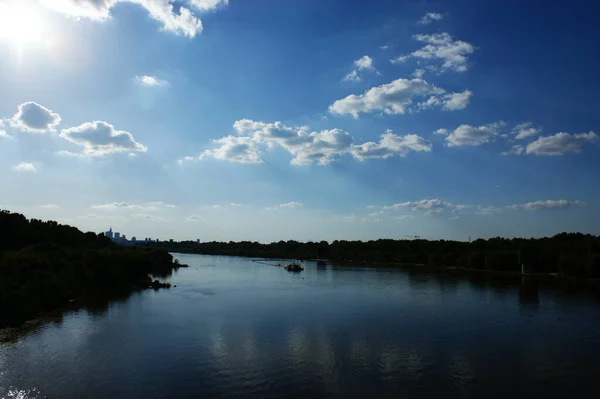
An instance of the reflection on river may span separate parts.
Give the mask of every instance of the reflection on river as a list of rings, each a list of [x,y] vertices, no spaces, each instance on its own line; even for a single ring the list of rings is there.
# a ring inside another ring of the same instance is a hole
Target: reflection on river
[[[190,269],[181,269],[169,278],[178,287],[167,291],[145,291],[112,303],[66,313],[55,320],[16,331],[0,333],[0,397],[100,398],[229,397],[460,397],[464,398],[549,397],[577,397],[593,391],[600,368],[600,304],[595,298],[568,294],[527,281],[449,275],[387,269],[323,266],[305,262],[306,272],[296,274],[241,258],[177,255]]]

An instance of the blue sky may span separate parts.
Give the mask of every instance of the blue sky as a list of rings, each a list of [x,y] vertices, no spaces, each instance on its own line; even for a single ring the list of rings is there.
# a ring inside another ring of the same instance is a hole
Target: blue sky
[[[471,237],[552,235],[565,230],[600,234],[600,153],[599,124],[600,53],[595,16],[600,9],[592,2],[580,2],[576,8],[552,1],[488,1],[228,0],[0,0],[0,207],[35,217],[53,219],[98,232],[110,227],[138,238],[269,241],[282,239],[313,240],[399,238],[415,234],[425,237],[465,240]]]

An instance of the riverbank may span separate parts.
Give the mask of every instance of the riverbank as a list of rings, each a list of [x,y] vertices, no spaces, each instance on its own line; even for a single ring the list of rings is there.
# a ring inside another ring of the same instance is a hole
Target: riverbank
[[[62,308],[73,302],[84,302],[98,298],[108,298],[127,295],[137,290],[150,288],[157,289],[171,287],[167,284],[149,276],[168,276],[173,270],[184,266],[175,261],[172,255],[162,249],[140,248],[127,248],[116,245],[103,236],[92,233],[84,233],[73,227],[35,220],[28,220],[22,215],[1,211],[0,216],[0,326],[17,325],[46,312]]]
[[[282,241],[267,244],[247,241],[239,242],[207,242],[201,243],[188,241],[139,243],[141,247],[157,248],[175,252],[209,255],[223,255],[270,259],[328,259],[334,262],[351,262],[388,265],[393,264],[409,265],[414,264],[445,268],[465,268],[469,270],[517,273],[555,275],[572,278],[600,279],[600,237],[578,233],[561,233],[552,237],[536,238],[502,238],[478,239],[471,242],[465,242],[441,240],[405,240],[383,239],[371,241],[328,241],[312,242]]]

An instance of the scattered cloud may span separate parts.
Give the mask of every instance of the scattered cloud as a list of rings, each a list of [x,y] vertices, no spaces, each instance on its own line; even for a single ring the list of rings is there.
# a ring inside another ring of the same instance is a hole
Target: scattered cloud
[[[5,127],[4,121],[1,118],[0,121],[0,138],[4,137],[6,138],[10,137],[3,128]]]
[[[132,204],[125,202],[117,202],[105,204],[93,205],[90,207],[94,209],[107,210],[113,211],[116,210],[139,210],[152,211],[163,210],[169,208],[175,208],[175,205],[167,204],[160,201],[156,202],[149,202],[142,204]]]
[[[348,81],[357,82],[362,80],[358,72],[361,71],[367,71],[365,70],[375,71],[373,64],[373,59],[367,55],[366,55],[353,62],[355,68],[345,76],[343,80]]]
[[[32,163],[26,162],[21,162],[13,167],[13,168],[15,171],[26,172],[36,172],[36,169]]]
[[[518,210],[520,209],[529,211],[540,210],[551,210],[566,209],[576,207],[582,207],[586,205],[585,203],[578,200],[572,201],[562,199],[560,200],[540,200],[532,202],[522,204],[518,204],[507,206],[508,209]]]
[[[373,65],[373,61],[372,58],[367,55],[365,55],[359,59],[354,61],[354,65],[356,66],[358,70],[372,70],[374,69]]]
[[[422,78],[426,71],[423,69],[416,69],[411,75],[412,77],[420,79],[421,78]]]
[[[194,11],[203,12],[214,10],[219,6],[228,4],[228,0],[182,0],[179,7],[175,7],[171,0],[38,0],[42,6],[70,17],[78,19],[87,19],[100,22],[111,19],[111,9],[120,3],[132,3],[137,4],[145,9],[153,19],[160,23],[162,30],[192,38],[201,33],[203,28],[200,20]]]
[[[54,204],[44,204],[46,205],[41,205],[40,208],[45,209],[56,209],[61,208],[58,205]]]
[[[11,118],[11,126],[26,132],[45,133],[45,132],[54,131],[61,121],[60,115],[34,102],[26,102],[19,105],[17,113]]]
[[[533,123],[531,122],[526,122],[521,124],[516,125],[512,130],[513,134],[517,140],[525,139],[530,137],[538,135],[542,130],[537,128],[532,127]]]
[[[448,147],[471,146],[478,146],[491,141],[500,133],[505,124],[505,123],[501,121],[499,122],[476,127],[465,124],[463,124],[447,135],[446,139]],[[438,129],[437,134],[446,134],[449,132],[445,129]]]
[[[475,211],[475,214],[480,215],[492,215],[500,213],[503,209],[493,206],[483,206],[479,205],[479,206],[474,207]]]
[[[448,93],[443,89],[418,78],[410,79],[401,78],[384,85],[374,87],[359,95],[353,94],[334,102],[329,108],[329,113],[340,115],[349,114],[356,118],[362,113],[377,112],[382,112],[386,114],[405,114],[408,110],[417,112],[421,109],[439,107],[445,110],[455,110],[464,109],[468,104],[472,93],[468,90],[462,93]],[[416,108],[411,108],[414,98],[429,96],[428,100],[418,104]]]
[[[525,149],[526,148],[522,145],[513,145],[510,150],[500,153],[503,155],[520,155],[524,153]]]
[[[448,129],[442,128],[435,130],[434,133],[434,134],[439,135],[448,135],[449,133]]]
[[[183,164],[189,160],[203,159],[209,156],[219,159],[242,163],[261,163],[261,146],[270,149],[277,147],[283,148],[293,156],[291,163],[298,165],[307,165],[311,164],[326,165],[345,155],[350,155],[360,161],[370,158],[388,158],[395,155],[404,156],[412,151],[416,152],[431,151],[431,143],[423,138],[412,134],[402,136],[394,134],[390,129],[380,136],[380,142],[368,142],[356,145],[350,134],[339,129],[324,130],[319,132],[311,132],[307,126],[297,127],[289,127],[279,122],[267,123],[244,119],[234,122],[234,128],[239,136],[228,136],[212,142],[218,145],[217,149],[206,150],[198,157],[184,157],[178,161]],[[231,149],[234,143],[240,143],[241,148],[235,150]]]
[[[385,212],[406,209],[410,209],[415,212],[421,213],[427,215],[453,215],[448,219],[456,219],[462,215],[470,214],[473,215],[495,215],[499,214],[505,209],[531,211],[548,209],[552,210],[565,209],[585,206],[586,204],[580,201],[556,200],[542,200],[521,204],[503,206],[489,205],[474,205],[454,204],[450,202],[439,199],[423,199],[418,201],[409,201],[381,207],[381,212]],[[412,217],[412,215],[402,215],[392,218],[397,219],[403,219]]]
[[[304,205],[303,203],[294,201],[290,202],[273,206],[264,208],[267,210],[274,211],[275,211],[283,209],[291,209],[303,207]]]
[[[460,110],[465,109],[468,105],[473,92],[467,90],[463,92],[451,93],[444,95],[442,109],[449,111]]]
[[[389,48],[389,45],[383,45],[379,46],[380,49],[385,50]]]
[[[413,52],[409,55],[403,55],[391,60],[392,63],[403,63],[412,58],[439,61],[442,63],[441,68],[441,72],[449,70],[459,72],[464,72],[468,70],[468,56],[474,52],[475,48],[469,43],[455,39],[449,34],[445,32],[444,33],[426,34],[419,34],[412,37],[416,40],[427,44],[423,47]]]
[[[415,211],[419,211],[423,212],[428,215],[433,214],[440,214],[453,205],[448,202],[442,200],[436,199],[424,199],[419,201],[413,202],[409,201],[401,203],[397,203],[390,206],[385,206],[381,209],[386,210],[390,210],[402,208],[409,208]]]
[[[191,215],[185,218],[185,220],[189,222],[199,222],[204,220],[205,219],[201,216],[197,215]]]
[[[579,153],[583,145],[587,143],[594,143],[598,141],[598,135],[592,131],[587,133],[574,134],[564,133],[560,133],[550,136],[542,136],[527,145],[525,151],[526,154],[531,154],[545,156],[556,156],[563,155],[567,153]]]
[[[146,220],[155,221],[159,221],[164,220],[164,217],[156,215],[150,214],[132,214],[131,216],[136,218],[140,218]]]
[[[357,70],[353,70],[347,74],[343,79],[345,81],[357,82],[361,81],[361,77],[358,74]]]
[[[428,12],[417,22],[421,25],[428,25],[433,22],[442,20],[443,18],[442,14],[438,13]]]
[[[61,137],[73,143],[83,147],[82,155],[95,156],[102,156],[118,152],[146,152],[147,148],[134,140],[133,136],[128,132],[115,130],[111,124],[101,121],[95,121],[91,122],[87,122],[79,126],[62,130],[60,134]]]
[[[284,204],[280,204],[279,207],[284,208],[296,208],[304,206],[304,204],[300,202],[292,201]]]
[[[412,134],[401,136],[394,134],[391,130],[387,130],[384,134],[381,135],[379,143],[369,142],[353,146],[351,151],[353,156],[360,161],[370,158],[386,159],[393,156],[398,156],[405,157],[410,151],[419,152],[430,152],[432,148],[431,142],[419,136]]]
[[[155,76],[144,75],[142,76],[136,76],[136,81],[140,84],[144,86],[152,87],[156,87],[165,86],[169,84],[168,80],[159,79]]]
[[[257,143],[251,137],[238,137],[230,135],[219,139],[212,140],[212,143],[218,147],[212,150],[206,150],[196,158],[200,160],[210,157],[221,160],[226,160],[238,163],[253,164],[262,163]],[[187,162],[190,158],[195,159],[192,157],[184,157],[181,161]]]

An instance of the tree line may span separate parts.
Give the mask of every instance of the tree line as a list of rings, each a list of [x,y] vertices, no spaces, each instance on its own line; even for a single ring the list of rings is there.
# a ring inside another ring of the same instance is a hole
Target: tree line
[[[199,243],[192,241],[143,243],[139,245],[163,249],[173,252],[270,258],[301,259],[324,259],[340,262],[375,262],[379,264],[406,264],[510,272],[521,272],[523,266],[526,273],[555,273],[562,276],[589,278],[600,278],[600,237],[578,233],[561,233],[552,237],[540,238],[502,238],[478,239],[471,242],[465,242],[446,240],[403,240],[383,239],[367,241],[354,241],[336,240],[330,243],[326,241],[314,242],[282,241],[266,244],[248,241],[236,242],[209,242]]]
[[[177,264],[173,263],[173,256],[162,249],[144,248],[129,248],[118,246],[102,234],[84,233],[74,227],[60,224],[54,221],[44,221],[36,219],[28,219],[22,214],[0,211],[0,326],[19,323],[44,311],[52,310],[65,304],[74,299],[82,299],[96,297],[109,297],[114,294],[122,295],[137,288],[152,285],[149,274],[168,274]]]

